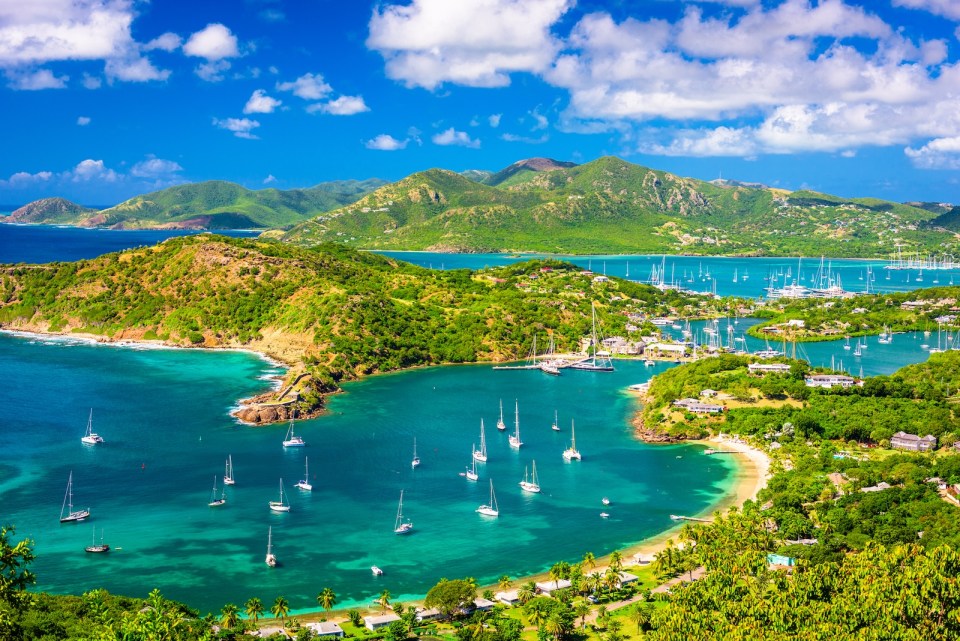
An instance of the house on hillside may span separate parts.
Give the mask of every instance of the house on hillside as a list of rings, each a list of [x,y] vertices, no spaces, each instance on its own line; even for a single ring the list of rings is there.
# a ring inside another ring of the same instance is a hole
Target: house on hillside
[[[891,448],[913,451],[930,451],[936,448],[937,441],[936,437],[929,435],[921,437],[901,431],[894,434],[890,441]]]
[[[386,626],[387,626],[396,621],[400,621],[401,617],[392,612],[388,614],[368,616],[364,618],[365,627],[371,631],[375,631]]]
[[[805,379],[805,383],[807,387],[816,388],[831,388],[837,386],[848,388],[856,385],[856,380],[852,377],[844,375],[825,374],[811,376]]]

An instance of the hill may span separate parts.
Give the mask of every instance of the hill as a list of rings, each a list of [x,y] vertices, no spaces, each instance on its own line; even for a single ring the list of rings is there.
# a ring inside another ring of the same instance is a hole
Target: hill
[[[298,380],[302,416],[318,410],[322,394],[336,389],[339,382],[367,374],[426,364],[514,359],[526,354],[535,333],[552,333],[559,350],[576,350],[590,326],[591,300],[597,301],[600,320],[608,333],[626,335],[627,315],[643,309],[652,314],[667,313],[668,306],[709,305],[713,302],[614,279],[597,283],[574,266],[556,261],[524,263],[482,272],[429,270],[332,243],[311,250],[277,243],[202,235],[170,239],[158,245],[71,263],[6,267],[0,271],[0,327],[45,332],[90,334],[106,340],[157,340],[180,346],[245,347],[271,355],[291,365],[290,381]],[[275,420],[278,416],[255,414],[250,420]]]
[[[794,192],[726,181],[718,185],[635,165],[611,156],[580,165],[537,159],[517,163],[488,178],[486,186],[440,168],[421,172],[377,190],[354,203],[299,224],[282,237],[286,241],[308,245],[333,239],[363,248],[450,251],[534,251],[564,253],[680,253],[742,255],[822,255],[857,257],[893,255],[897,241],[908,251],[947,251],[954,243],[953,235],[924,226],[937,215],[925,209],[873,199],[846,199],[808,191]]]
[[[22,223],[68,224],[79,218],[95,213],[95,209],[90,208],[79,205],[63,198],[53,197],[35,201],[21,207],[12,212],[5,222]]]
[[[339,181],[323,183],[307,189],[281,190],[274,189],[250,190],[237,184],[223,181],[211,181],[179,185],[135,197],[113,207],[98,211],[78,206],[61,199],[46,199],[29,204],[13,213],[25,212],[11,222],[50,223],[121,229],[154,228],[224,229],[245,228],[285,228],[318,214],[350,203],[383,184],[379,179],[364,181]]]

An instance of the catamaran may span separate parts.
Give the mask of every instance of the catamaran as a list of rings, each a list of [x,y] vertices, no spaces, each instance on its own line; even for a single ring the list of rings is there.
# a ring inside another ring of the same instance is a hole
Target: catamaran
[[[404,517],[402,512],[403,502],[403,490],[401,490],[400,498],[395,523],[394,534],[408,534],[413,530],[413,526],[412,522],[404,521]]]
[[[268,529],[268,545],[265,560],[266,565],[270,567],[275,567],[277,564],[277,560],[276,556],[272,553],[272,525]]]
[[[575,432],[574,421],[572,418],[571,423],[571,446],[563,451],[562,457],[567,461],[576,460],[581,461],[581,453],[577,450],[575,440]]]
[[[305,457],[305,472],[304,479],[300,481],[295,486],[306,491],[312,491],[313,487],[309,480],[309,476],[308,459],[309,458]]]
[[[96,433],[92,431],[92,409],[91,407],[88,419],[85,435],[81,438],[81,442],[88,445],[95,445],[99,443],[103,443],[104,441],[102,437]]]
[[[540,493],[541,491],[535,461],[535,459],[532,464],[532,478],[528,480],[527,472],[527,468],[525,467],[524,479],[519,484],[522,490],[533,493]]]
[[[490,481],[490,498],[488,504],[480,505],[476,510],[476,512],[482,515],[495,517],[499,517],[499,511],[494,491],[492,479]]]
[[[524,444],[520,439],[519,425],[518,402],[515,402],[515,430],[514,434],[510,435],[508,439],[510,447],[518,449]]]
[[[74,522],[81,521],[90,516],[90,508],[85,509],[73,510],[72,495],[72,470],[68,478],[68,482],[63,504],[61,509],[60,518],[60,522]],[[63,515],[66,510],[66,516]]]
[[[487,447],[485,437],[485,432],[483,419],[481,417],[480,432],[480,449],[475,449],[472,455],[475,460],[479,462],[487,462],[488,458],[487,453]]]
[[[269,501],[269,507],[272,511],[279,512],[290,512],[290,507],[289,503],[285,501],[283,489],[282,477],[279,484],[280,489],[278,501]]]
[[[107,552],[111,549],[109,545],[103,543],[103,530],[101,530],[101,540],[100,544],[97,544],[95,538],[95,525],[93,531],[92,542],[91,546],[84,547],[87,553],[102,553]]]
[[[226,503],[225,494],[225,487],[221,492],[221,493],[218,499],[217,494],[217,484],[216,482],[217,478],[215,474],[211,498],[207,505],[211,507],[216,507],[224,505]]]
[[[506,426],[503,417],[503,410],[502,399],[500,399],[500,416],[496,425],[497,429],[500,431],[506,431]]]
[[[416,443],[416,438],[414,438],[413,453],[413,457],[411,461],[411,468],[415,468],[420,465],[420,459],[417,454]]]
[[[590,352],[590,356],[583,360],[571,364],[570,367],[575,369],[593,371],[615,371],[607,351],[598,349],[598,336],[596,326],[596,321],[595,304],[591,303],[592,317],[592,328]]]
[[[294,434],[294,423],[292,417],[291,419],[287,434],[283,442],[283,447],[302,447],[306,445],[302,437]]]
[[[225,466],[225,473],[223,479],[224,485],[234,485],[235,483],[232,460],[232,455],[228,455]]]

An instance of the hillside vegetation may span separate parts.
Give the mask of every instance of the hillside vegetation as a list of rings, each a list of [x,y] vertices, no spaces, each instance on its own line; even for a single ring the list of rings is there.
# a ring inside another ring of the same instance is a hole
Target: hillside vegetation
[[[569,253],[669,253],[769,255],[893,256],[897,241],[908,251],[946,252],[956,243],[952,233],[929,224],[938,214],[927,209],[873,199],[845,199],[813,192],[792,192],[730,182],[709,183],[635,165],[612,156],[581,165],[539,159],[517,163],[479,182],[439,168],[421,172],[381,188],[350,205],[323,214],[296,226],[281,237],[286,241],[306,245],[333,240],[364,248],[448,251],[531,251]]]

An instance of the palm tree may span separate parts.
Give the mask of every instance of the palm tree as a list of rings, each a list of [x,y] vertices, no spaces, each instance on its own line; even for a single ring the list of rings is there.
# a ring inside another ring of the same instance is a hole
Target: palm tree
[[[581,620],[581,628],[585,626],[585,617],[589,614],[591,610],[589,602],[583,598],[578,598],[573,604],[573,613],[575,617],[579,617]]]
[[[329,611],[337,602],[337,597],[334,591],[330,587],[325,587],[316,597],[317,602],[325,611]]]
[[[222,607],[220,621],[225,628],[232,629],[238,625],[239,621],[239,609],[235,604],[229,603]]]
[[[389,606],[390,600],[391,595],[389,590],[384,589],[377,600],[378,603],[384,611]]]
[[[278,596],[275,600],[274,604],[271,607],[270,612],[277,618],[281,619],[281,625],[285,628],[285,618],[289,612],[289,602],[282,596]]]
[[[498,586],[501,591],[505,591],[509,589],[511,582],[511,578],[507,575],[502,575],[498,580]]]
[[[520,602],[524,604],[536,595],[536,585],[534,581],[529,581],[529,582],[522,584],[518,590],[518,598]]]
[[[622,554],[618,551],[614,551],[610,557],[610,567],[614,569],[617,572],[621,571],[623,566],[623,559]]]
[[[550,568],[549,575],[551,579],[555,581],[555,589],[559,589],[559,580],[567,578],[570,573],[570,565],[566,562],[562,561],[555,564]]]
[[[652,606],[648,603],[638,603],[629,611],[629,620],[637,624],[637,634],[641,633],[641,629],[645,629],[650,623]]]
[[[584,554],[583,558],[582,563],[584,567],[589,567],[590,569],[594,569],[596,565],[595,557],[593,553],[588,551]]]
[[[245,602],[245,614],[253,620],[255,626],[259,618],[264,612],[263,602],[257,597],[252,597]]]
[[[561,638],[566,631],[566,627],[561,618],[555,613],[544,622],[543,629],[544,632],[552,636],[557,641]]]
[[[547,604],[549,600],[544,598],[538,598],[529,602],[524,609],[530,621],[540,630],[546,621],[549,614],[549,610]]]

